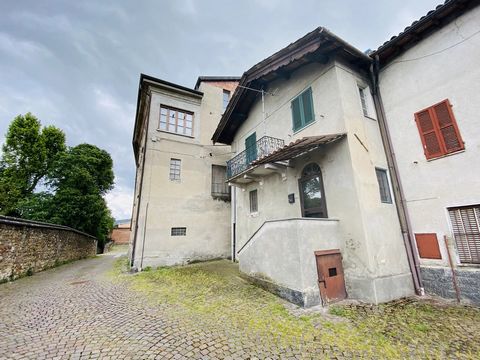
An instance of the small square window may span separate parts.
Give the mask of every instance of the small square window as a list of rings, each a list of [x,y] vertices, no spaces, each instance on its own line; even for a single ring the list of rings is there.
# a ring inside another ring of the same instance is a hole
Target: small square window
[[[392,203],[392,199],[390,189],[387,172],[385,169],[375,168],[376,172],[377,180],[378,181],[381,200],[384,203]]]
[[[250,213],[254,213],[258,212],[258,203],[257,190],[253,190],[249,192],[250,209]]]
[[[181,168],[181,160],[179,159],[172,159],[174,158],[170,159],[170,171],[169,176],[170,180],[174,181],[178,181],[180,180]]]
[[[186,236],[186,227],[172,227],[171,230],[171,236]]]

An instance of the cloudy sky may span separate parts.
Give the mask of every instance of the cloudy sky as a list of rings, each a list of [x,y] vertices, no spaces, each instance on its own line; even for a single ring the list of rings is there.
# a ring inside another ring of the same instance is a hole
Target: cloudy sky
[[[400,0],[378,1],[350,0],[261,0],[223,1],[203,0],[83,1],[25,0],[23,1],[0,1],[0,134],[2,143],[9,122],[17,115],[32,111],[45,125],[54,124],[65,131],[68,145],[73,146],[83,142],[92,143],[110,152],[113,158],[116,177],[115,189],[106,197],[116,219],[130,218],[135,168],[131,143],[135,111],[139,74],[144,73],[192,88],[199,75],[240,75],[254,64],[319,26],[323,25],[361,50],[374,49],[435,6],[439,0]]]

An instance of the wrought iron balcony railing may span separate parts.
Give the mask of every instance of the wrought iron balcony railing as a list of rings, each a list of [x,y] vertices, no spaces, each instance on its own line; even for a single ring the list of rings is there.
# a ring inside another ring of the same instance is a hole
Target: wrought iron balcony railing
[[[234,157],[227,162],[227,178],[230,179],[246,170],[250,167],[250,164],[256,160],[266,156],[270,154],[276,150],[284,146],[284,142],[283,140],[267,136],[264,136],[257,141],[256,141],[255,145],[245,149],[245,150]]]

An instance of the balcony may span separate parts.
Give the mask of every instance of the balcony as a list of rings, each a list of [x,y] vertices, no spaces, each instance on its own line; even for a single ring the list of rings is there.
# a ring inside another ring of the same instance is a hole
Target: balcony
[[[227,179],[229,180],[233,178],[247,170],[251,167],[252,162],[267,156],[284,146],[284,142],[283,140],[267,136],[264,136],[257,141],[256,140],[255,146],[251,146],[240,153],[227,162]]]

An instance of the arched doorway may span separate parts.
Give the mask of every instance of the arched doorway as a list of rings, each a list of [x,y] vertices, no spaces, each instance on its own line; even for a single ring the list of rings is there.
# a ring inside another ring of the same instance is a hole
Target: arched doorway
[[[327,211],[322,176],[320,168],[316,163],[309,163],[304,167],[299,183],[302,212],[302,217],[327,218]]]

